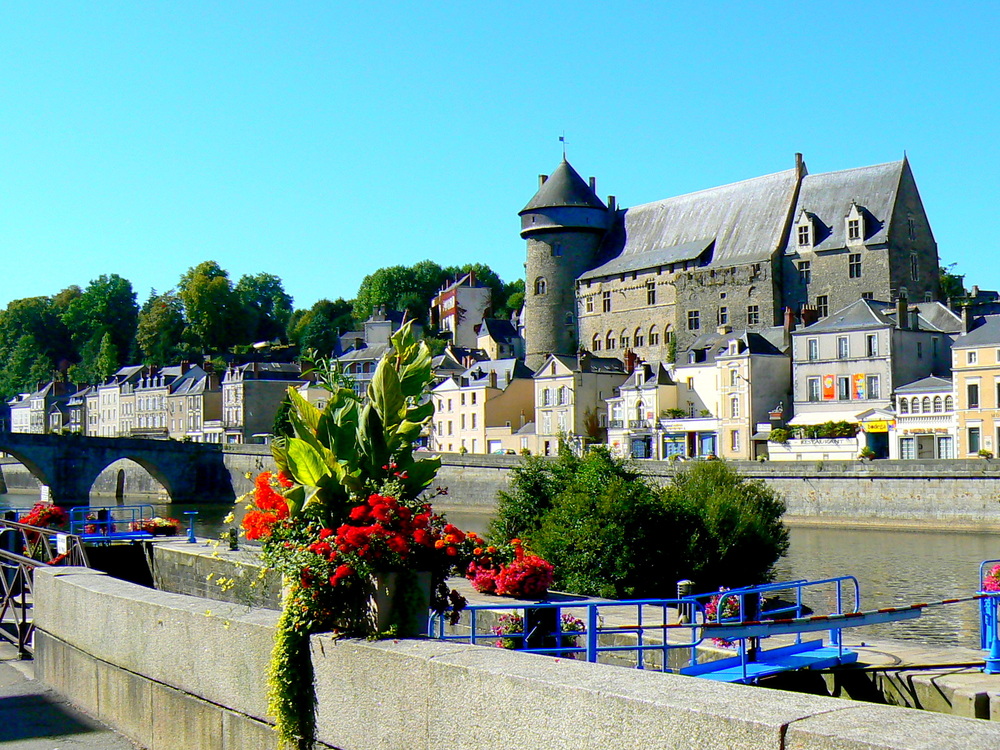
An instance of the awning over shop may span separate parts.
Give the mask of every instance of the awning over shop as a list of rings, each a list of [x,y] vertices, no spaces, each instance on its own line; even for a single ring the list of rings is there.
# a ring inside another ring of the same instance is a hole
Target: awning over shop
[[[840,422],[859,423],[858,414],[861,412],[849,411],[823,411],[821,412],[810,412],[797,415],[787,423],[790,425],[816,425],[828,422]]]
[[[761,440],[768,440],[770,435],[770,431],[765,432],[760,430],[752,435],[751,439],[756,441]]]

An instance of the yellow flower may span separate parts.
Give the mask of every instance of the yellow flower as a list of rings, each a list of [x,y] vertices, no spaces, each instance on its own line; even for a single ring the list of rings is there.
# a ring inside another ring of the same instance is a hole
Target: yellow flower
[[[225,516],[222,523],[229,524],[234,523],[235,517],[235,513],[231,512]]]

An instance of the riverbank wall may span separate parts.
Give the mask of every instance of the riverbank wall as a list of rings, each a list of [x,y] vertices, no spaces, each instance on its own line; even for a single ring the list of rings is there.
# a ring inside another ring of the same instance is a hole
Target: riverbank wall
[[[996,723],[658,673],[612,667],[477,646],[421,640],[338,641],[322,635],[312,637],[311,652],[318,697],[318,734],[323,747],[354,750],[408,747],[417,750],[475,750],[613,746],[667,750],[696,747],[799,750],[893,750],[918,747],[1000,747],[1000,727]],[[266,672],[278,612],[144,588],[83,568],[39,569],[35,578],[36,675],[78,705],[147,748],[272,750],[277,745],[266,707]]]
[[[877,461],[731,462],[745,476],[762,481],[777,491],[787,504],[786,520],[794,524],[845,525],[974,531],[1000,531],[1000,460],[975,459],[942,461]],[[518,456],[444,454],[435,486],[448,488],[447,504],[485,510],[495,507],[497,493],[508,485],[511,470],[523,460]],[[139,465],[125,459],[109,466],[94,484],[93,493],[100,496],[133,495],[165,496],[161,486]],[[253,475],[275,466],[268,445],[223,446],[224,460],[237,496],[253,489]],[[25,467],[9,459],[0,459],[2,479],[9,491],[37,491],[38,483]],[[658,483],[667,483],[677,471],[685,471],[691,464],[649,461],[638,461],[636,467]]]

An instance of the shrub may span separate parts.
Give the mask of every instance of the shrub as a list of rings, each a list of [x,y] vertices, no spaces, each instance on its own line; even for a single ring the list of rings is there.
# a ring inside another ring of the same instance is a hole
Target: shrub
[[[692,578],[702,591],[722,585],[737,586],[768,581],[773,564],[788,548],[788,534],[780,519],[786,507],[762,482],[747,480],[721,461],[699,463],[675,476],[671,484],[662,489],[638,473],[625,461],[598,447],[581,459],[563,455],[557,460],[522,467],[522,473],[512,481],[512,489],[501,497],[501,507],[490,533],[496,542],[510,539],[502,533],[511,528],[555,567],[554,589],[609,598],[666,597],[675,595],[676,580]],[[516,517],[522,508],[526,517]]]
[[[665,491],[667,495],[683,499],[699,517],[701,537],[698,542],[697,563],[690,576],[704,589],[725,585],[735,587],[759,583],[770,580],[773,565],[788,549],[788,531],[781,520],[786,508],[776,493],[761,481],[746,479],[723,461],[695,464],[691,469],[677,474]]]
[[[772,442],[780,444],[787,444],[791,436],[789,430],[784,428],[776,428],[771,430],[768,438],[769,442]]]

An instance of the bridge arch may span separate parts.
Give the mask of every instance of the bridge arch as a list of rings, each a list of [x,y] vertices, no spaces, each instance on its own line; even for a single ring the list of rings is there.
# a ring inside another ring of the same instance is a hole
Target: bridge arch
[[[39,482],[42,487],[51,487],[53,480],[52,466],[47,466],[33,459],[30,453],[10,447],[0,442],[0,450],[8,456],[24,466],[31,476]]]
[[[95,472],[91,480],[89,492],[93,494],[102,474],[120,462],[125,461],[130,463],[118,466],[116,474],[110,488],[103,490],[117,496],[121,493],[126,494],[137,494],[144,491],[140,489],[131,488],[128,479],[130,468],[134,471],[136,466],[146,472],[155,483],[159,485],[169,501],[173,502],[173,479],[168,473],[163,471],[158,462],[152,460],[146,456],[124,452],[119,455],[111,455],[93,465]]]

